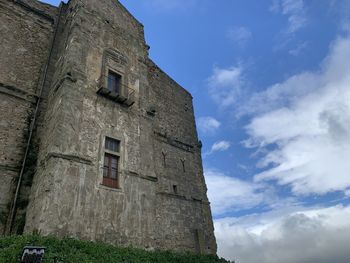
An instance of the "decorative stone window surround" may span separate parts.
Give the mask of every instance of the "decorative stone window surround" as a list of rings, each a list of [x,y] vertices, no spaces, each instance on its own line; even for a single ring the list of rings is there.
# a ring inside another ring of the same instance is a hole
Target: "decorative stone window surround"
[[[135,91],[128,86],[128,73],[127,75],[128,59],[124,55],[117,51],[108,49],[104,51],[103,57],[100,81],[99,80],[99,85],[97,93],[105,97],[123,105],[129,107],[133,105],[135,101]],[[112,92],[108,89],[108,75],[110,71],[115,73],[121,76],[120,85],[120,93]]]

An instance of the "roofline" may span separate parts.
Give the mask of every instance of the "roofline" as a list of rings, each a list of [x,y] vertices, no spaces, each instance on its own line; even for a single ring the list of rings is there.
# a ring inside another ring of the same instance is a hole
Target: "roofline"
[[[193,97],[191,93],[186,89],[182,86],[176,81],[167,73],[163,70],[150,58],[147,59],[149,63],[151,63],[152,66],[154,66],[163,74],[173,82],[175,82],[173,83],[184,91],[193,99]]]
[[[39,8],[26,1],[20,0],[13,0],[14,3],[21,6],[22,7],[54,23],[55,23],[56,16],[53,15],[43,9],[37,9]],[[42,2],[38,0],[37,3],[43,6],[47,6],[58,11],[58,7],[45,3]]]

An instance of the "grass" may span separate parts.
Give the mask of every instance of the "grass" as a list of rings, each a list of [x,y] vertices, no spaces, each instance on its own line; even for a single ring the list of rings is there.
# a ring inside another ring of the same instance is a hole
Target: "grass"
[[[131,248],[119,248],[106,244],[83,241],[67,238],[60,240],[53,237],[42,237],[38,235],[25,235],[21,236],[0,237],[0,263],[17,263],[22,251],[23,247],[28,245],[41,246],[46,247],[43,263],[117,263],[121,262],[140,263],[200,263],[229,263],[225,260],[214,256],[202,256],[188,253],[184,254],[170,252],[158,251],[151,252],[139,249]]]

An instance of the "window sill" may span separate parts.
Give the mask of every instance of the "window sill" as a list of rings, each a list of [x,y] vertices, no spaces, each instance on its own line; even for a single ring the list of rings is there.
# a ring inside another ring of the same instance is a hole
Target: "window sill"
[[[101,189],[110,191],[115,192],[123,193],[123,190],[120,188],[113,188],[106,186],[102,184],[99,184],[98,187],[99,188]]]

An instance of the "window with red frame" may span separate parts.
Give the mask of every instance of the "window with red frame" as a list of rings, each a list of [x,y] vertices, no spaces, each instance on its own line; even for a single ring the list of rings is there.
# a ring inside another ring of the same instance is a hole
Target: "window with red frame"
[[[106,136],[105,145],[104,161],[103,172],[103,178],[102,185],[112,188],[119,188],[119,157],[120,145],[120,141],[107,137]]]

